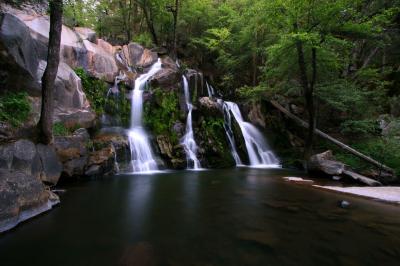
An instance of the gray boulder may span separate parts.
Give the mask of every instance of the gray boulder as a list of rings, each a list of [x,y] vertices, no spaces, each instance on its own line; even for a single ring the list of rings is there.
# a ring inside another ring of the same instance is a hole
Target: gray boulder
[[[1,82],[9,89],[19,90],[24,89],[31,95],[37,96],[40,95],[40,87],[36,80],[36,71],[39,62],[35,46],[34,41],[31,37],[28,27],[14,15],[6,13],[0,14],[0,76]]]
[[[14,227],[21,222],[48,210],[52,208],[52,204],[49,200],[49,192],[45,190],[45,188],[40,179],[20,171],[11,171],[4,169],[0,169],[0,233],[10,229]]]
[[[308,170],[311,171],[320,172],[325,173],[325,174],[334,176],[335,175],[341,175],[345,169],[345,164],[342,163],[335,160],[333,156],[332,151],[328,150],[328,151],[318,154],[311,156],[308,166]]]
[[[43,182],[53,185],[57,184],[58,181],[60,177],[62,169],[63,169],[61,162],[59,160],[54,148],[53,147],[41,144],[38,144],[36,148],[42,165],[42,169],[40,177]]]

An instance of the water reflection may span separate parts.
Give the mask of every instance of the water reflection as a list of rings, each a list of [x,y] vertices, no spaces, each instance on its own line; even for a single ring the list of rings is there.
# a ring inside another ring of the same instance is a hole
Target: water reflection
[[[68,192],[63,196],[60,208],[20,226],[15,230],[0,237],[0,251],[1,265],[55,265],[94,265],[98,266],[117,265],[122,261],[126,265],[141,265],[149,261],[155,265],[372,265],[397,265],[400,258],[400,208],[372,201],[286,183],[280,177],[297,174],[281,170],[241,169],[194,172],[190,171],[151,175],[124,175],[68,187]],[[340,199],[352,202],[350,209],[340,209],[337,204]]]

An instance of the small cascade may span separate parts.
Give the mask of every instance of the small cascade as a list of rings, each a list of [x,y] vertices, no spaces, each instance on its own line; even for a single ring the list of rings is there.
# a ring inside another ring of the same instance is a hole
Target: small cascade
[[[143,92],[148,80],[160,70],[162,66],[161,59],[154,63],[148,72],[139,76],[135,81],[135,86],[132,93],[131,104],[131,126],[128,131],[128,135],[131,153],[131,165],[133,172],[146,172],[158,170],[157,164],[152,153],[150,142],[147,134],[143,127],[142,123],[143,101]]]
[[[112,115],[109,114],[110,110],[114,110],[111,112],[114,113],[118,114],[119,112],[119,103],[121,99],[120,97],[121,97],[118,84],[127,77],[121,72],[119,72],[121,73],[117,76],[116,76],[114,80],[114,84],[109,88],[106,95],[106,99],[105,108],[106,112],[102,114],[101,119],[101,124],[105,127],[120,126],[121,124],[120,118],[118,116]]]
[[[222,108],[224,116],[224,127],[227,138],[228,138],[232,156],[234,159],[237,166],[242,166],[243,164],[238,153],[236,148],[236,144],[233,131],[232,128],[232,119],[230,110],[227,104],[223,100],[219,99],[218,98],[218,102],[221,107],[222,105]]]
[[[237,164],[241,164],[240,158],[237,153],[232,131],[231,124],[231,118],[230,113],[232,113],[235,119],[239,125],[244,139],[250,162],[250,166],[261,167],[280,167],[278,159],[270,149],[260,131],[256,127],[249,123],[244,121],[243,117],[237,104],[232,102],[223,102],[224,113],[225,117],[225,122],[229,122],[230,125],[225,128],[227,133],[226,133],[231,144],[232,150],[232,154]]]
[[[185,100],[188,110],[187,120],[186,125],[186,131],[184,136],[181,141],[181,143],[184,147],[187,156],[188,168],[192,168],[190,166],[193,161],[193,169],[197,170],[202,168],[199,161],[196,155],[197,151],[197,145],[194,138],[192,123],[192,114],[193,106],[190,99],[190,94],[188,82],[185,76],[183,76],[183,84],[184,90]]]
[[[206,82],[207,92],[208,90],[208,95],[211,99],[215,94],[215,91],[213,87],[211,85],[210,86],[208,82]]]
[[[117,151],[114,145],[111,143],[112,148],[114,152],[114,167],[117,174],[121,171],[120,170],[119,164],[117,158]]]

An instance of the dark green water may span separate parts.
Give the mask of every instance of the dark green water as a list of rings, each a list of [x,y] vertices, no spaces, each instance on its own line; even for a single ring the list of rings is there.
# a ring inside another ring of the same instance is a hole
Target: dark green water
[[[97,265],[183,265],[337,265],[400,265],[400,207],[286,183],[280,177],[294,174],[283,170],[234,169],[197,172],[176,172],[164,174],[137,176],[118,176],[69,186],[67,193],[62,196],[62,205],[54,210],[21,225],[0,237],[0,266],[17,265]],[[337,202],[344,199],[352,203],[349,209],[339,209]]]

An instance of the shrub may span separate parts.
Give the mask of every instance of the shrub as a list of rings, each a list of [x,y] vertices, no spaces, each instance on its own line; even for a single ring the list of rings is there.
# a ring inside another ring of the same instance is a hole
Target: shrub
[[[26,92],[17,92],[19,93],[12,92],[8,92],[0,96],[0,121],[7,122],[11,124],[12,126],[16,127],[20,125],[28,119],[29,114],[31,110],[31,106]]]

